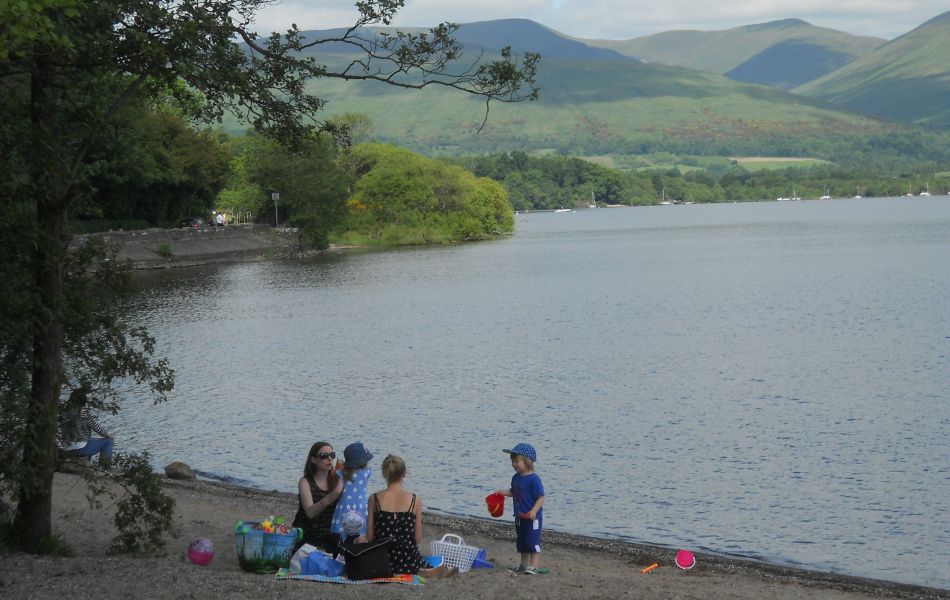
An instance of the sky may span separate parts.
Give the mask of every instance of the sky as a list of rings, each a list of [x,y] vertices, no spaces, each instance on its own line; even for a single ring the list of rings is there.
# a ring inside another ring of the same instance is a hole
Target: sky
[[[406,0],[393,25],[399,27],[431,27],[446,21],[458,23],[514,18],[530,19],[569,36],[590,39],[628,39],[665,31],[687,29],[713,31],[789,18],[800,18],[814,25],[838,30],[853,34],[892,39],[910,31],[924,22],[950,9],[948,0],[734,0],[728,3],[703,0]],[[356,15],[355,0],[274,0],[273,4],[262,10],[256,22],[257,33],[286,30],[290,23],[296,23],[301,30],[351,26]]]

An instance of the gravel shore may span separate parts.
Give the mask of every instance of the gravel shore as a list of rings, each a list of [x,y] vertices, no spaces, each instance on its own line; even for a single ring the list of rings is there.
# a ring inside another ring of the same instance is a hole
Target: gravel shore
[[[9,553],[0,560],[0,595],[10,599],[157,598],[281,598],[395,598],[404,596],[439,598],[622,598],[791,600],[805,598],[835,599],[892,598],[923,599],[950,598],[948,591],[796,569],[697,553],[697,566],[686,572],[673,566],[673,550],[545,531],[541,561],[552,572],[534,577],[511,573],[506,568],[518,563],[510,523],[427,514],[424,527],[425,553],[429,541],[450,532],[463,536],[467,544],[485,548],[496,568],[470,571],[455,578],[430,581],[423,586],[381,585],[344,586],[304,581],[276,581],[272,576],[247,573],[239,569],[233,543],[233,523],[277,514],[291,520],[296,509],[296,496],[203,482],[166,481],[166,492],[175,498],[179,538],[170,540],[166,556],[107,555],[106,550],[114,533],[109,509],[92,510],[85,499],[85,485],[79,477],[57,472],[54,484],[54,528],[73,549],[73,555],[62,559]],[[206,568],[191,564],[184,555],[189,540],[204,536],[216,543],[216,557]],[[660,567],[643,575],[641,568],[656,562]]]

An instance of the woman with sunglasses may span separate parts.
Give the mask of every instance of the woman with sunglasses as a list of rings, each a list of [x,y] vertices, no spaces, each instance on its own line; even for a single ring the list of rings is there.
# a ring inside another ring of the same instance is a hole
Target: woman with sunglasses
[[[316,442],[310,449],[305,466],[304,473],[298,484],[298,510],[292,525],[303,530],[303,538],[297,545],[310,544],[329,552],[336,552],[338,536],[331,533],[331,522],[337,502],[343,490],[343,482],[335,471],[336,455],[331,445],[326,442]]]

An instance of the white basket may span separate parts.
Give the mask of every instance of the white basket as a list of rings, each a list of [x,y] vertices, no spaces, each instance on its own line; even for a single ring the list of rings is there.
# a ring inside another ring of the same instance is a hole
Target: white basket
[[[434,555],[439,555],[443,557],[445,565],[449,567],[457,567],[461,573],[469,571],[480,549],[476,547],[465,545],[464,540],[459,536],[452,534],[444,534],[441,540],[435,540],[431,542],[431,553]],[[453,539],[458,542],[448,542],[447,539]]]

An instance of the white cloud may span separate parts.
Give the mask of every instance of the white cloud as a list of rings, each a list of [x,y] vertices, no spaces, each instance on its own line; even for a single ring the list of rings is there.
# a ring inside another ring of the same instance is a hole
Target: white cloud
[[[568,35],[585,38],[625,39],[676,29],[718,30],[788,18],[801,18],[815,25],[839,30],[854,34],[893,38],[903,34],[948,9],[946,0],[839,0],[833,3],[826,0],[734,0],[728,4],[703,0],[668,0],[662,3],[640,0],[486,0],[464,2],[454,0],[406,0],[406,4],[393,24],[403,27],[430,27],[446,20],[460,23],[509,18],[528,18]],[[285,0],[263,10],[257,23],[258,31],[285,30],[293,21],[302,29],[322,29],[347,26],[353,23],[356,13],[353,0]]]

